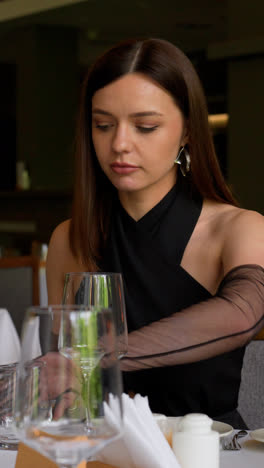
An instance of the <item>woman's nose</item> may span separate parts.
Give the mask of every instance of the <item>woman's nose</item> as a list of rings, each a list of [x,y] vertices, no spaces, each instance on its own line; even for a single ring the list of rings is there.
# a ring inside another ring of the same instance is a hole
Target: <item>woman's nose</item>
[[[113,138],[112,145],[114,151],[118,153],[123,152],[128,152],[131,150],[132,144],[132,138],[131,133],[127,125],[119,125],[117,128]]]

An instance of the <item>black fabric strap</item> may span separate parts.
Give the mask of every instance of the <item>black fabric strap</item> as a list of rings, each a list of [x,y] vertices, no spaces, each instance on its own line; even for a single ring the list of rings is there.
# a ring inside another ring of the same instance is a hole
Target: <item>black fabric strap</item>
[[[143,241],[150,242],[150,239],[156,243],[150,247],[156,252],[157,247],[162,248],[162,252],[168,261],[172,260],[174,266],[180,264],[186,247],[189,241],[197,222],[201,212],[203,201],[201,197],[194,198],[188,193],[188,189],[180,176],[177,183],[157,205],[138,221],[136,221],[128,215],[120,204],[118,211],[119,222],[117,226],[116,234],[120,236],[120,242],[124,240],[124,236],[133,235],[135,241],[137,236],[139,237],[138,241]]]
[[[164,199],[142,218],[137,222],[130,217],[119,204],[113,217],[111,233],[105,257],[105,270],[123,273],[129,331],[134,330],[167,316],[178,310],[211,296],[208,291],[181,268],[180,262],[189,239],[194,229],[200,214],[202,206],[202,200],[192,200],[182,189],[182,184],[180,179],[174,188],[168,193]],[[186,287],[189,283],[191,291],[186,295]]]

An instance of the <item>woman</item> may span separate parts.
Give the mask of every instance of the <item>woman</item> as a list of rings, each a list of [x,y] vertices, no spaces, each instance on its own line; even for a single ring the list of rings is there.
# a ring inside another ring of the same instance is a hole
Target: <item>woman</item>
[[[65,272],[98,270],[122,272],[124,279],[129,332],[129,352],[122,362],[125,390],[148,395],[152,411],[178,416],[190,412],[203,412],[218,420],[229,422],[236,427],[244,427],[244,422],[236,411],[241,370],[245,345],[263,325],[264,262],[263,219],[259,213],[239,209],[223,178],[214,151],[204,96],[196,73],[187,57],[173,45],[163,40],[149,39],[144,41],[131,40],[121,43],[99,58],[88,74],[83,86],[77,138],[75,195],[72,218],[57,227],[51,238],[47,264],[47,279],[50,304],[61,301]]]

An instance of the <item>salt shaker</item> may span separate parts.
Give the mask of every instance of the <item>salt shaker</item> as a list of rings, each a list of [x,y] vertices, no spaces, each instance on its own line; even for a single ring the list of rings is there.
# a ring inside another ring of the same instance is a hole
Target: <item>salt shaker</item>
[[[172,447],[181,468],[219,468],[219,433],[211,429],[212,423],[213,422],[206,414],[190,413],[183,417],[179,425],[179,429],[173,434],[172,441]]]

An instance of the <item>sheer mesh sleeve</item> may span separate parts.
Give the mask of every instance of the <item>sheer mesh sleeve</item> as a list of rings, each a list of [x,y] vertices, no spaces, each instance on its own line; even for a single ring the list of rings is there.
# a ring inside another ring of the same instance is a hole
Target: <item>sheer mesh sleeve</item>
[[[122,359],[121,368],[125,371],[131,371],[154,367],[168,366],[193,362],[209,358],[232,350],[247,344],[264,325],[264,269],[258,265],[242,265],[231,270],[223,279],[215,296],[203,302],[196,304],[133,332],[129,334],[128,354]]]

